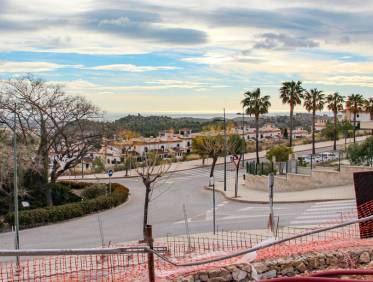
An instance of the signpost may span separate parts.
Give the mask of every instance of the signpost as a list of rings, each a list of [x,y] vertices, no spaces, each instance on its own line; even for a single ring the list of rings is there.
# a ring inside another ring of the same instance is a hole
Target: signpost
[[[107,173],[109,177],[109,194],[111,195],[112,190],[111,187],[111,178],[113,175],[113,170],[111,169],[109,169]]]
[[[236,172],[235,187],[235,198],[238,197],[238,168],[240,161],[239,157],[237,155],[233,155],[232,157],[231,155],[231,161],[235,164],[236,168]]]
[[[269,173],[268,176],[268,180],[269,198],[269,211],[270,209],[269,220],[268,225],[275,236],[274,220],[273,201],[273,195],[274,181],[274,177],[273,173]]]

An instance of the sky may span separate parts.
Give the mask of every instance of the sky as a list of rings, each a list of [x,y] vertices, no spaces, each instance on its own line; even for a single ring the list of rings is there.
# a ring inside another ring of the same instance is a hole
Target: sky
[[[244,91],[260,88],[263,94],[271,96],[272,112],[288,111],[288,106],[281,103],[278,90],[284,80],[301,80],[306,89],[317,88],[329,93],[337,91],[344,95],[360,93],[367,97],[373,96],[373,1],[323,0],[233,0],[229,1],[209,0],[190,0],[186,1],[164,0],[65,0],[61,1],[41,0],[0,0],[0,79],[6,79],[30,73],[47,81],[63,84],[68,95],[83,95],[108,113],[150,112],[181,113],[219,112],[224,108],[229,112],[239,112]]]

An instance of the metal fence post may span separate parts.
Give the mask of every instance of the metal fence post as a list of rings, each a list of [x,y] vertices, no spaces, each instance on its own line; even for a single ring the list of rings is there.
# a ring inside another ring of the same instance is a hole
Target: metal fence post
[[[154,254],[151,252],[149,252],[148,255],[148,263],[149,281],[151,282],[155,282],[155,273]],[[153,250],[153,244],[152,227],[151,225],[147,225],[146,228],[146,237],[145,239],[149,246],[149,248]]]

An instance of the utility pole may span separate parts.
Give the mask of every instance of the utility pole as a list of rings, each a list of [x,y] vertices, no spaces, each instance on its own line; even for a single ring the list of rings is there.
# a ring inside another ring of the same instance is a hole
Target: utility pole
[[[19,216],[18,209],[19,211],[18,202],[18,176],[17,155],[17,139],[16,128],[17,116],[16,112],[17,108],[17,105],[15,105],[14,114],[14,118],[13,143],[13,147],[14,169],[14,193],[14,213],[15,235],[15,250],[19,250]],[[18,268],[20,263],[19,259],[19,256],[17,256],[16,259],[17,266]]]
[[[227,191],[227,138],[226,121],[226,117],[225,108],[223,109],[224,111],[224,191]]]
[[[242,155],[242,168],[245,168],[245,153],[246,147],[245,130],[245,109],[243,105],[242,119],[243,135],[242,133],[243,143],[244,149]],[[245,172],[244,173],[245,175]]]

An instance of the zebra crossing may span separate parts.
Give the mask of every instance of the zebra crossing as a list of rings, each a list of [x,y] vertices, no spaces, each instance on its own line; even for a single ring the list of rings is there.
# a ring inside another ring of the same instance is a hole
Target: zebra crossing
[[[169,182],[170,181],[179,181],[188,180],[192,179],[196,177],[201,177],[208,178],[209,176],[210,170],[205,168],[197,168],[199,169],[194,169],[183,171],[175,172],[168,175]],[[224,177],[224,171],[220,170],[215,170],[214,172],[214,176],[217,182],[218,181],[223,181]],[[235,175],[235,173],[231,171],[227,171],[227,179],[234,179]]]
[[[316,226],[322,224],[334,223],[341,222],[347,219],[352,219],[351,217],[356,215],[356,204],[355,200],[343,200],[339,201],[335,201],[319,202],[312,204],[309,208],[305,209],[302,213],[289,223],[289,227],[312,226]]]

